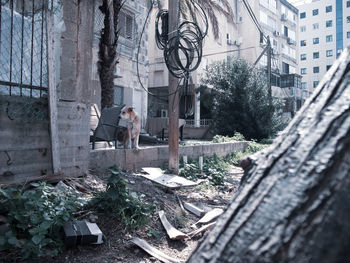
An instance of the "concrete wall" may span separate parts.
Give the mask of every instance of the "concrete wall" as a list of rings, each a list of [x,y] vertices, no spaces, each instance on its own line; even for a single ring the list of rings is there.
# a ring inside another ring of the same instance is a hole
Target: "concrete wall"
[[[116,165],[127,170],[138,170],[143,167],[162,167],[168,160],[168,146],[155,146],[151,147],[147,147],[143,148],[138,151],[121,149],[111,149],[91,150],[89,156],[90,164],[88,168],[98,170],[104,170],[114,165]],[[188,146],[179,146],[179,156],[187,155],[192,158],[197,158],[200,156],[212,156],[216,154],[219,156],[225,156],[235,151],[243,151],[247,146],[247,142],[236,142],[232,143],[226,143],[208,144]]]
[[[56,11],[55,15],[56,79],[58,100],[57,105],[60,160],[62,173],[72,176],[82,175],[88,170],[89,138],[90,99],[91,81],[94,1],[62,0],[62,11]],[[0,96],[0,182],[7,182],[22,181],[28,178],[52,174],[51,143],[47,101],[43,98],[40,102],[36,99],[16,96]]]
[[[33,115],[25,111],[30,107],[28,103],[28,98],[13,96],[0,96],[0,182],[5,182],[22,180],[28,177],[52,174],[51,152],[49,132],[49,126],[47,110],[47,106],[41,104],[44,100],[31,100],[33,107],[43,114]]]

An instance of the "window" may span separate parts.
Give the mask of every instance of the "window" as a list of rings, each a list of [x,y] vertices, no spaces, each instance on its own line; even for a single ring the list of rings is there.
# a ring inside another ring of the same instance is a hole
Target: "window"
[[[327,22],[326,20],[326,27],[332,27],[332,20],[328,20]]]
[[[320,24],[316,23],[314,24],[313,25],[313,29],[315,30],[319,29],[319,25]]]
[[[319,52],[314,52],[313,54],[313,58],[316,59],[320,58],[319,57]]]
[[[326,6],[326,13],[332,12],[332,6],[330,5],[331,6]]]
[[[319,67],[317,66],[318,67],[313,67],[313,73],[319,73]]]
[[[347,38],[350,39],[350,32],[347,32]]]
[[[300,12],[300,19],[306,18],[306,12],[302,12],[301,14]],[[350,2],[350,1],[349,0],[349,2]]]
[[[319,82],[320,81],[313,81],[313,87],[316,88],[318,86]]]
[[[287,74],[289,74],[289,64],[288,63],[282,62],[282,73]]]
[[[350,23],[350,16],[347,16],[346,21],[348,23]]]
[[[126,13],[122,11],[121,10],[119,14],[118,25],[118,29],[120,33],[120,36],[130,40],[133,40],[133,17],[129,14]]]
[[[336,53],[337,51],[336,55],[337,59],[339,57],[343,50],[344,49],[337,49]]]
[[[301,26],[300,29],[301,32],[306,32],[306,26]]]
[[[350,7],[350,1],[347,1],[346,3],[346,7]]]
[[[287,37],[288,37],[288,27],[284,26],[284,36]]]
[[[314,9],[312,12],[313,16],[319,15],[318,14],[318,9]]]
[[[313,44],[319,44],[319,38],[317,37],[315,38],[313,38]]]
[[[300,46],[306,46],[306,40],[301,40],[300,42]]]
[[[307,71],[306,72],[306,68],[301,68],[301,75],[305,75]]]
[[[333,56],[333,50],[326,50],[326,57],[330,57]]]
[[[300,60],[306,60],[306,54],[301,54],[300,56]]]
[[[331,67],[332,65],[327,65],[326,68],[327,72]]]
[[[326,42],[332,42],[333,40],[333,39],[332,35],[327,35],[326,38]]]
[[[302,82],[301,84],[301,88],[304,89],[308,88],[307,87],[307,83],[306,82]]]

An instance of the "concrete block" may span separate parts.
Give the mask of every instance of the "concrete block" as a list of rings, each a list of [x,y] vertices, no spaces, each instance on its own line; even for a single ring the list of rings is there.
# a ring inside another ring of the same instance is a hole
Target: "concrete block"
[[[192,156],[193,154],[193,148],[195,147],[191,146],[180,146],[179,149],[179,155],[181,156],[185,155],[188,156]]]
[[[168,158],[169,154],[169,150],[168,146],[161,146],[157,147],[158,149],[158,160],[160,160],[167,161],[169,157]]]

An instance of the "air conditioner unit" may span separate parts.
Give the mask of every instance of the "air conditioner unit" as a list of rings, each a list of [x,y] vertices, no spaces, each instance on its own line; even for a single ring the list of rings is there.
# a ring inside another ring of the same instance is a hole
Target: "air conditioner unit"
[[[287,15],[286,14],[282,14],[281,16],[281,20],[284,21],[288,20],[287,19]]]
[[[168,110],[164,109],[162,109],[161,112],[161,117],[166,118],[168,117]]]
[[[236,40],[235,41],[235,45],[240,46],[241,45],[243,40],[242,37],[240,37]]]

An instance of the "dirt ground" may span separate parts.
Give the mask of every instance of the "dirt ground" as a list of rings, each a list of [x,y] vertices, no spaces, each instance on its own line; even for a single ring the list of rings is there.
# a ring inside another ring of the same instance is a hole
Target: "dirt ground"
[[[183,202],[189,202],[201,208],[207,212],[214,208],[225,208],[232,198],[239,185],[240,179],[242,175],[242,170],[237,167],[232,167],[230,174],[224,186],[218,189],[204,184],[189,188],[184,188],[176,190],[170,190],[151,181],[140,176],[140,173],[131,173],[126,176],[132,194],[138,196],[140,200],[156,203],[156,211],[152,216],[148,224],[132,233],[126,232],[121,224],[114,219],[106,215],[90,211],[85,211],[78,220],[86,219],[91,222],[96,222],[104,235],[104,243],[100,245],[87,245],[65,250],[55,258],[29,262],[82,262],[97,263],[112,262],[135,263],[162,262],[148,254],[131,242],[132,237],[138,237],[145,240],[150,244],[167,255],[184,262],[202,239],[206,235],[210,234],[210,231],[197,235],[191,239],[187,239],[183,241],[177,240],[171,240],[167,235],[161,223],[157,212],[163,209],[169,222],[176,228],[184,233],[188,233],[194,230],[191,226],[201,218],[187,211],[184,212],[179,205],[179,199]],[[109,175],[91,171],[84,179],[84,184],[95,190],[99,190],[104,189]]]

